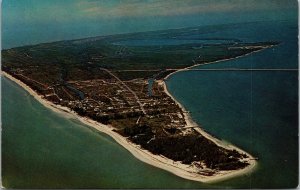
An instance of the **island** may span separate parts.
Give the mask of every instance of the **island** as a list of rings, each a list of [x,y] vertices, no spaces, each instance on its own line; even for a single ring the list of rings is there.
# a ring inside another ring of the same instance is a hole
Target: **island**
[[[69,114],[96,130],[108,134],[140,160],[184,178],[197,181],[207,182],[225,179],[251,171],[255,166],[257,158],[233,145],[226,144],[217,138],[205,132],[203,128],[192,120],[188,112],[168,91],[166,81],[170,75],[180,71],[193,70],[195,66],[214,63],[244,56],[279,44],[279,42],[244,42],[238,39],[205,38],[199,39],[190,38],[195,32],[199,32],[198,27],[181,29],[146,32],[95,37],[38,44],[2,50],[2,74],[20,85],[47,107],[64,114]]]

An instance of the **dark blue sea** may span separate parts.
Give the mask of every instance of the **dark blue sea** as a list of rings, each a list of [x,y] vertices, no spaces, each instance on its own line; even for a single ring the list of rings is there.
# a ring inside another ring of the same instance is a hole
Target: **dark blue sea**
[[[210,133],[223,140],[235,144],[259,158],[257,170],[251,175],[230,180],[223,183],[233,187],[246,187],[263,188],[296,187],[298,182],[298,71],[270,71],[192,71],[177,73],[170,78],[167,83],[169,91],[190,111],[194,120]],[[260,41],[280,41],[281,45],[234,60],[196,67],[200,68],[250,68],[278,69],[283,68],[298,69],[298,39],[297,23],[289,21],[265,22],[243,24],[238,27],[206,35],[210,37],[225,37],[242,39],[249,42]]]

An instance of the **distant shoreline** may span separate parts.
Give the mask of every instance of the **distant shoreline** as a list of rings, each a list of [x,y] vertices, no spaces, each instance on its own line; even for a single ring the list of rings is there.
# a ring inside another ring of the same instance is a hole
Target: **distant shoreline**
[[[146,163],[159,168],[163,169],[183,178],[195,181],[204,182],[213,182],[223,180],[234,177],[246,174],[252,171],[256,167],[256,162],[253,156],[246,152],[232,145],[225,144],[221,141],[213,137],[200,128],[193,128],[200,134],[213,142],[217,145],[226,149],[233,149],[237,150],[240,154],[246,154],[248,157],[247,161],[250,162],[248,166],[242,169],[235,170],[221,171],[212,176],[207,176],[196,173],[196,169],[184,164],[172,160],[167,158],[160,155],[155,155],[150,152],[131,142],[124,137],[117,133],[113,131],[113,127],[109,125],[104,125],[86,117],[79,116],[79,115],[67,107],[57,105],[49,101],[44,99],[33,90],[29,86],[5,72],[3,70],[2,75],[16,83],[28,92],[37,100],[46,107],[50,109],[55,112],[63,114],[65,116],[72,117],[77,119],[83,123],[93,128],[110,136],[121,145],[125,148],[138,159]],[[159,83],[164,86],[164,92],[174,100],[183,111],[185,120],[188,126],[195,126],[195,123],[182,105],[171,95],[167,89],[166,83],[162,80],[158,80]],[[190,68],[204,64],[198,64],[182,69],[181,69],[171,73],[164,78],[164,80],[171,76],[174,73],[186,70]],[[249,53],[244,55],[233,58],[220,60],[212,62],[206,63],[205,64],[209,64],[233,59],[251,54]],[[254,51],[250,53],[257,52],[258,51]]]
[[[172,75],[178,72],[185,71],[189,71],[189,69],[199,66],[212,64],[222,62],[231,60],[247,56],[253,53],[259,52],[268,48],[270,48],[274,46],[277,46],[275,45],[269,45],[267,46],[263,46],[264,48],[254,51],[241,55],[235,57],[223,59],[218,60],[214,61],[207,62],[203,63],[200,63],[190,66],[180,69],[177,70],[171,73],[164,77],[164,80],[166,80]]]

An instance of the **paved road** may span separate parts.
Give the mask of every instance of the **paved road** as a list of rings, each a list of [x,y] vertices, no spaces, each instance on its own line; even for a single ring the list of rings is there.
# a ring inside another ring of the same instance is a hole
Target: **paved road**
[[[108,73],[121,83],[127,88],[127,90],[131,92],[134,96],[142,111],[146,116],[146,112],[144,108],[142,103],[140,101],[138,97],[135,92],[131,89],[121,80],[115,75],[113,73],[106,69],[102,68],[99,69],[105,71]]]

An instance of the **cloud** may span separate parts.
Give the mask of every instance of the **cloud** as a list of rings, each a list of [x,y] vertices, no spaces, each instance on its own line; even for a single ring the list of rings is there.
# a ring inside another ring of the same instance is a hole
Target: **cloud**
[[[117,2],[108,6],[103,4],[96,1],[85,2],[82,11],[84,14],[92,16],[115,17],[133,17],[138,16],[136,17],[143,16],[167,16],[184,15],[189,14],[189,15],[197,13],[204,13],[216,11],[221,11],[228,10],[232,9],[232,6],[228,6],[228,4],[219,4],[213,5],[210,3],[197,3],[197,1],[191,0],[184,0],[186,1],[178,0],[166,0],[162,1],[155,0],[151,1],[123,1]]]
[[[11,23],[17,25],[20,23],[44,23],[46,24],[51,23],[64,24],[78,22],[85,22],[94,21],[105,22],[114,19],[136,19],[148,17],[150,19],[154,18],[173,17],[180,16],[182,17],[191,15],[196,17],[199,16],[217,13],[221,13],[230,14],[236,12],[243,12],[259,10],[281,10],[289,8],[297,8],[297,1],[293,0],[208,0],[63,0],[65,1],[57,0],[46,1],[36,0],[8,0],[3,2],[3,20],[7,23]]]
[[[275,9],[285,8],[287,6],[294,6],[293,1],[288,1],[284,4],[279,0],[249,0],[245,1],[241,0],[109,0],[111,1],[104,0],[100,1],[94,0],[87,1],[80,1],[77,6],[80,7],[81,13],[86,16],[93,17],[111,18],[122,17],[129,17],[166,16],[187,15],[213,13],[240,11],[262,10]]]

